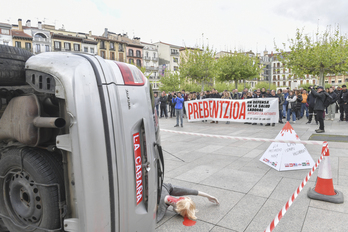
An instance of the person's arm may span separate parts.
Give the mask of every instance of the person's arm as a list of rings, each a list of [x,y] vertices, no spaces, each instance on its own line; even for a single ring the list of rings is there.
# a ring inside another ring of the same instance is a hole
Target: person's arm
[[[219,204],[219,202],[217,198],[210,195],[206,193],[199,191],[198,192],[198,196],[207,197],[210,202],[214,203]]]
[[[179,196],[190,195],[194,195],[198,196],[207,197],[209,201],[213,202],[214,203],[219,204],[219,203],[218,199],[206,193],[199,191],[187,188],[184,188],[176,186],[171,185],[171,188],[169,194],[173,196]]]

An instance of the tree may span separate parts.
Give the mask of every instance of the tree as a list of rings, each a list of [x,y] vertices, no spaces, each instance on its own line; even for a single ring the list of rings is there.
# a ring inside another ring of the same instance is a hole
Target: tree
[[[308,35],[304,35],[302,30],[297,29],[296,36],[295,38],[289,40],[289,46],[290,52],[286,52],[286,44],[283,43],[284,49],[275,48],[277,51],[281,53],[281,59],[284,64],[284,66],[291,69],[293,74],[299,77],[302,77],[307,74],[319,76],[319,84],[324,87],[324,77],[328,74],[334,74],[343,73],[348,71],[348,64],[347,60],[348,56],[348,41],[346,37],[340,35],[338,28],[332,33],[329,28],[322,34],[316,33],[316,41]]]
[[[181,57],[179,69],[181,79],[185,79],[188,81],[193,81],[201,84],[201,91],[205,90],[204,89],[204,84],[208,82],[212,82],[215,75],[215,52],[207,46],[202,46],[202,48],[186,48]]]
[[[262,88],[268,89],[270,88],[272,90],[276,90],[276,85],[273,84],[269,85],[269,82],[259,82],[255,85],[255,89],[261,88],[259,89],[263,89]]]
[[[159,88],[162,91],[167,91],[165,92],[172,91],[179,91],[179,87],[181,82],[180,79],[179,74],[176,72],[165,72],[164,76],[160,79],[161,84]]]
[[[227,82],[234,81],[235,83],[235,88],[238,88],[238,81],[241,80],[251,79],[259,77],[260,72],[262,67],[259,64],[259,60],[255,57],[250,57],[242,53],[236,53],[236,52],[230,55],[226,55],[220,58],[217,63],[217,76],[220,81],[229,81]]]

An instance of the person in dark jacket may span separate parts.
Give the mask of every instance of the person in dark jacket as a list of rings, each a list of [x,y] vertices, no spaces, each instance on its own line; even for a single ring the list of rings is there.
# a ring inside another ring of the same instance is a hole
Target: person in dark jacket
[[[160,107],[161,113],[160,118],[164,117],[164,115],[167,119],[168,118],[167,107],[167,95],[166,97],[165,91],[163,91],[161,96],[159,100],[160,102]]]
[[[324,109],[325,111],[324,103],[326,96],[326,92],[325,92],[323,87],[321,86],[319,86],[317,90],[317,92],[312,86],[311,91],[311,93],[315,98],[314,110],[317,112],[317,115],[319,123],[320,124],[319,129],[315,130],[317,133],[321,133],[325,132],[324,125]]]
[[[348,100],[348,93],[346,85],[342,85],[342,90],[340,92],[338,101],[340,110],[340,121],[344,121],[348,122],[348,116],[347,118],[348,112],[348,104],[347,106]]]
[[[170,117],[171,119],[174,115],[175,118],[175,111],[174,107],[175,105],[176,104],[172,103],[172,100],[174,92],[173,91],[173,95],[170,91],[168,94],[167,100],[170,111]]]
[[[327,119],[325,120],[329,120],[334,121],[335,116],[336,104],[337,98],[337,94],[335,93],[333,88],[331,87],[329,90],[329,94],[332,98],[333,99],[331,104],[327,107],[328,111]]]
[[[282,107],[283,107],[283,118],[286,118],[287,110],[288,102],[286,100],[289,95],[288,90],[286,89],[284,89],[283,93],[284,97],[284,101],[285,100]]]
[[[275,90],[271,90],[269,98],[278,98],[278,103],[280,103],[280,101],[281,101],[279,96],[277,94],[276,96]],[[269,123],[268,123],[264,126],[270,126],[271,124]],[[275,126],[275,123],[273,123],[272,122],[272,126]]]
[[[211,93],[210,98],[219,98],[217,99],[221,98],[221,97],[217,90],[216,89],[212,89],[212,95]],[[210,123],[214,123],[218,124],[218,121],[213,121]]]
[[[278,89],[277,96],[278,94],[279,100],[279,123],[283,124],[283,120],[282,122],[283,116],[283,105],[285,101],[284,95],[282,93],[282,89]]]
[[[253,99],[254,98],[264,98],[262,94],[262,92],[258,91],[257,91],[255,95],[251,95]],[[257,125],[257,123],[252,123],[252,125]],[[263,123],[260,123],[260,125],[263,125]]]
[[[295,93],[297,97],[296,102],[296,116],[297,120],[300,120],[301,116],[301,107],[302,105],[303,97],[300,91],[299,90],[295,90]]]
[[[313,116],[314,116],[316,124],[318,125],[318,122],[317,113],[314,111],[315,99],[313,95],[312,93],[311,95],[311,89],[310,89],[307,91],[309,92],[307,100],[309,113],[308,122],[305,124],[310,124],[312,120]],[[311,86],[309,87],[311,88]]]

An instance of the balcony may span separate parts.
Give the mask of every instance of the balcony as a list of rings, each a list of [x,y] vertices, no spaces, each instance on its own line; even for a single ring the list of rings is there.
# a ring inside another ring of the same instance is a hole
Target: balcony
[[[38,42],[49,42],[47,38],[43,38],[33,37],[33,41]]]
[[[157,57],[152,57],[152,60],[156,62],[160,59]]]
[[[175,52],[171,51],[171,55],[175,56],[179,56],[180,55],[179,52]]]
[[[145,66],[146,70],[153,71],[157,71],[160,69],[158,67],[150,66]]]
[[[146,56],[145,55],[144,60],[146,60],[150,61],[151,59],[151,57]]]

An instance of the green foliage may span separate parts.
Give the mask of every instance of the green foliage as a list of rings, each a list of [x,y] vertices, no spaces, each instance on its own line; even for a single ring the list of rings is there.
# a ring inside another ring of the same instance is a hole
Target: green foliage
[[[242,53],[236,53],[224,56],[220,58],[217,63],[217,76],[220,81],[235,81],[236,85],[238,80],[246,80],[255,78],[259,77],[259,74],[261,70],[261,66],[259,64],[259,60],[255,57],[250,57]]]
[[[215,84],[213,88],[214,88],[219,92],[223,92],[225,90],[232,91],[234,88],[233,84],[232,84],[225,82],[215,82]]]
[[[302,88],[308,90],[309,88],[309,86],[313,86],[313,84],[306,83],[301,85],[300,85],[297,87]]]
[[[287,68],[291,68],[292,72],[299,77],[303,77],[307,74],[318,76],[320,85],[324,86],[324,77],[328,74],[336,74],[346,72],[348,71],[348,41],[345,36],[341,36],[337,28],[332,34],[330,26],[323,34],[316,33],[316,38],[312,38],[308,35],[304,35],[298,28],[294,39],[290,39],[288,49],[286,48],[286,44],[284,43],[284,49],[276,48],[277,52],[282,53],[279,57]],[[285,51],[290,49],[290,53]]]
[[[198,48],[194,49],[186,48],[181,57],[179,69],[181,79],[190,82],[194,81],[202,85],[201,89],[203,89],[205,83],[212,82],[215,75],[215,52],[207,46],[208,47],[202,46],[202,49]]]
[[[159,88],[160,91],[167,91],[165,92],[172,91],[177,91],[181,90],[179,88],[181,82],[180,79],[179,74],[176,72],[165,72],[165,74],[160,80],[161,84]]]
[[[180,86],[181,88],[180,87],[181,91],[183,89],[187,92],[200,92],[201,90],[201,85],[196,83],[189,82],[185,82]]]
[[[246,88],[250,89],[251,87],[252,86],[248,83],[245,83],[245,87],[244,87],[244,83],[238,83],[238,88],[237,86],[238,92],[242,92],[244,89],[245,88]]]
[[[272,86],[269,86],[269,82],[264,82],[265,81],[261,82],[258,82],[253,89],[256,89],[261,88],[259,89],[265,88],[266,90],[268,89],[275,90],[277,89],[276,85],[272,84],[270,85]]]

